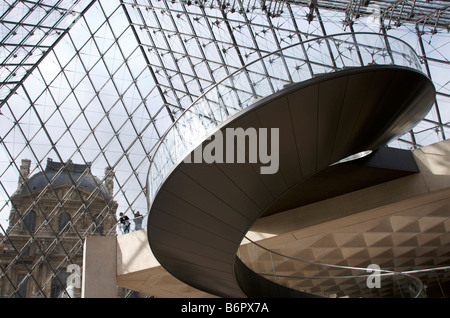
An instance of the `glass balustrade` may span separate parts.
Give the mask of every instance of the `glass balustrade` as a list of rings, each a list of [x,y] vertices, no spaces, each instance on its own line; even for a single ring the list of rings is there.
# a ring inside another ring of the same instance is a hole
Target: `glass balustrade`
[[[338,297],[353,298],[414,298],[425,297],[424,286],[420,278],[407,273],[382,269],[376,264],[368,263],[366,267],[355,267],[336,264],[327,264],[315,261],[296,258],[270,250],[247,238],[246,237],[238,252],[238,257],[253,271],[263,277],[280,285],[318,296],[332,298]]]
[[[399,65],[422,71],[420,62],[415,52],[408,44],[397,38],[374,33],[349,33],[314,38],[280,49],[255,60],[244,67],[235,70],[196,99],[176,120],[161,138],[152,157],[147,180],[147,196],[150,205],[160,186],[173,168],[179,163],[219,125],[233,115],[244,109],[256,101],[280,90],[290,84],[304,81],[325,74],[353,67],[360,67],[372,65]]]

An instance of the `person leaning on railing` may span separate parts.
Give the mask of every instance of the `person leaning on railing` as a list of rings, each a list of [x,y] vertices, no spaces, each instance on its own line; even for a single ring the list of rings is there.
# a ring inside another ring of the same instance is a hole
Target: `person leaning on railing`
[[[133,214],[135,218],[134,220],[135,226],[134,230],[137,231],[142,229],[142,219],[143,217],[138,210],[135,214],[133,211]]]
[[[119,221],[121,225],[122,229],[122,232],[125,234],[129,233],[130,229],[130,224],[128,216],[127,216],[122,212],[120,212],[119,217],[120,215]]]

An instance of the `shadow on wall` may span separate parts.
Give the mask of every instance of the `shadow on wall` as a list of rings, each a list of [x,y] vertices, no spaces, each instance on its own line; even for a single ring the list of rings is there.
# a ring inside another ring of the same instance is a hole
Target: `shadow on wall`
[[[416,160],[423,174],[429,173],[435,176],[443,176],[442,180],[446,180],[450,179],[450,140],[446,140],[431,145],[420,148],[414,151],[416,158]]]
[[[147,237],[147,229],[136,231],[125,235],[117,236],[117,275],[121,275],[158,266],[160,266],[150,249]]]

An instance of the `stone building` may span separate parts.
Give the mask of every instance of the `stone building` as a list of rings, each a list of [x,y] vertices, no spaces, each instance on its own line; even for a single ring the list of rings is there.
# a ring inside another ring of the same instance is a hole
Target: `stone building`
[[[45,169],[30,176],[31,160],[23,159],[21,164],[19,182],[17,190],[11,198],[11,209],[8,228],[0,243],[0,263],[2,270],[0,281],[0,297],[53,297],[76,297],[80,295],[79,282],[83,260],[83,243],[85,235],[115,235],[117,202],[113,200],[113,170],[106,167],[103,181],[91,174],[90,164],[59,163],[49,158]]]

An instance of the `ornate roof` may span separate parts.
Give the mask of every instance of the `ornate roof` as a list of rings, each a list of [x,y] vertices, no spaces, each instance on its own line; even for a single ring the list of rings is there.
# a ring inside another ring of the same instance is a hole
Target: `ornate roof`
[[[66,163],[56,162],[49,158],[48,158],[45,170],[37,173],[27,179],[20,191],[20,195],[42,190],[50,184],[53,187],[64,185],[75,185],[79,188],[92,193],[94,191],[98,192],[104,198],[108,200],[112,198],[106,187],[99,178],[95,177],[91,172],[90,168],[90,164],[82,165],[84,164],[75,164],[70,161]]]

